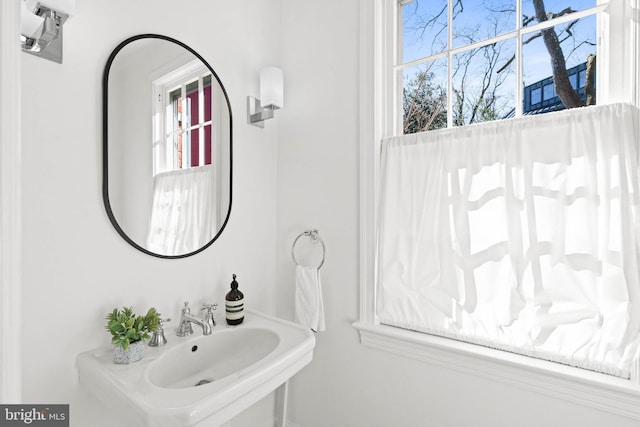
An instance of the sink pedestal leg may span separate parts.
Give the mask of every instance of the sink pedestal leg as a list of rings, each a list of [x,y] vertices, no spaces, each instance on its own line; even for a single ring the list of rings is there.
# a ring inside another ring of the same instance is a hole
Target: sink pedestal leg
[[[277,390],[276,388],[275,400],[277,417],[276,422],[276,427],[286,427],[287,402],[288,386],[288,381],[285,381]]]

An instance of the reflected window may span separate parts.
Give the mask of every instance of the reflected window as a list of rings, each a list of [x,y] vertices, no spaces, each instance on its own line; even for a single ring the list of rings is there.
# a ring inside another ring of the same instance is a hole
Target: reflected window
[[[176,142],[175,153],[176,164],[174,165],[175,169],[182,169],[188,167],[194,167],[211,164],[211,81],[212,77],[210,74],[182,85],[169,93],[169,102],[165,110],[167,123],[172,125],[168,132],[167,138]]]
[[[209,70],[198,61],[195,61],[165,74],[153,82],[155,95],[153,124],[154,130],[154,175],[164,172],[214,164],[216,156],[216,113],[221,109],[215,107],[221,97],[212,88],[212,76]]]

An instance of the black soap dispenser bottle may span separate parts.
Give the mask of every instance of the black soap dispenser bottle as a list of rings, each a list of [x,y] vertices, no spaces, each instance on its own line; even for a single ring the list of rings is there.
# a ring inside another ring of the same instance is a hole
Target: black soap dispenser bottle
[[[233,279],[231,283],[231,290],[227,293],[225,298],[226,312],[226,320],[228,325],[238,325],[242,323],[244,319],[244,296],[242,292],[238,290],[238,283],[236,280],[236,275],[233,273]]]

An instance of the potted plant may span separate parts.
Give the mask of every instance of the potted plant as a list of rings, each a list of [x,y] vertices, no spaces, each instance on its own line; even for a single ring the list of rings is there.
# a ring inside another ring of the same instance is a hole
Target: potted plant
[[[150,339],[150,332],[154,332],[158,329],[160,318],[160,314],[153,307],[149,309],[145,316],[135,315],[130,307],[124,307],[121,311],[116,308],[106,316],[107,324],[106,328],[112,335],[112,343],[115,347],[114,363],[119,364],[128,364],[140,360],[143,356],[144,345],[143,340]]]

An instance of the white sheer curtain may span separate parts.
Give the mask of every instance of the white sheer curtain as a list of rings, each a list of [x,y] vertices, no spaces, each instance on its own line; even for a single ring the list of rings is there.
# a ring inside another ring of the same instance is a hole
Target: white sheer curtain
[[[208,165],[175,171],[166,172],[156,175],[154,182],[154,191],[147,242],[147,249],[153,252],[165,255],[176,255],[189,253],[202,247],[212,239],[217,230],[217,224],[214,186],[215,180],[215,169],[212,165]]]
[[[475,343],[628,378],[638,351],[640,325],[639,240],[638,217],[640,202],[636,124],[637,110],[626,103],[576,109],[549,114],[391,138],[383,140],[379,205],[377,314],[382,323]]]

